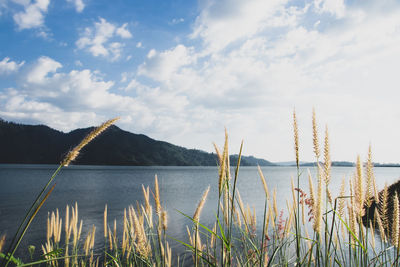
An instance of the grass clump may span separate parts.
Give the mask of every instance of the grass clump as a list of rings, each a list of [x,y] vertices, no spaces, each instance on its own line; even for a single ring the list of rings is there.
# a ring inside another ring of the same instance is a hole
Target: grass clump
[[[322,150],[320,144],[316,117],[314,109],[312,115],[313,149],[316,161],[316,175],[304,175],[300,165],[299,152],[300,148],[298,123],[295,111],[293,117],[294,149],[295,153],[297,177],[292,183],[292,197],[286,200],[286,212],[278,211],[276,188],[271,192],[262,170],[258,166],[258,172],[264,191],[262,197],[264,205],[261,221],[257,221],[256,211],[242,201],[237,185],[243,142],[240,147],[239,157],[232,170],[229,159],[228,136],[225,130],[225,140],[222,150],[214,144],[218,160],[218,196],[215,205],[215,222],[201,222],[201,213],[210,191],[210,187],[206,188],[192,216],[180,213],[192,222],[187,226],[187,240],[178,240],[168,234],[168,214],[162,204],[157,175],[153,188],[142,186],[144,202],[126,208],[123,213],[122,224],[122,236],[117,236],[117,221],[109,222],[106,205],[104,211],[104,223],[103,228],[104,248],[95,248],[95,237],[99,230],[93,225],[86,236],[82,236],[82,221],[78,217],[78,205],[66,207],[64,222],[57,211],[49,213],[47,221],[46,243],[41,247],[42,258],[25,265],[13,256],[19,242],[34,216],[54,187],[48,189],[55,176],[51,178],[33,205],[23,223],[25,228],[17,234],[7,253],[0,255],[3,259],[2,265],[12,264],[18,266],[40,265],[55,266],[262,266],[399,266],[400,248],[400,215],[399,206],[400,182],[386,187],[380,193],[376,187],[372,161],[372,150],[370,145],[366,161],[363,165],[358,155],[354,175],[347,180],[343,176],[338,197],[333,196],[330,189],[331,175],[331,163],[328,128],[326,127]],[[98,128],[96,133],[88,136],[66,156],[60,167],[67,166],[76,158],[81,148],[115,121],[110,120]],[[185,254],[178,254],[172,251],[171,242],[181,244],[186,250]],[[301,179],[308,179],[308,189],[301,188]],[[5,237],[0,238],[0,253],[4,247]]]

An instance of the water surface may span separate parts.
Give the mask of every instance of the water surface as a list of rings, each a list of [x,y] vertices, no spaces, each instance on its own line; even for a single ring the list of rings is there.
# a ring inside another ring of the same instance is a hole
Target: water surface
[[[211,189],[201,217],[202,223],[209,224],[214,223],[218,196],[218,171],[216,167],[124,167],[102,166],[70,166],[63,169],[57,177],[55,189],[37,215],[21,244],[17,255],[23,258],[27,256],[26,249],[31,243],[39,249],[46,236],[45,223],[48,213],[58,208],[63,218],[66,205],[72,205],[77,201],[79,208],[79,215],[83,222],[83,237],[93,224],[97,226],[96,242],[100,248],[103,244],[102,235],[104,206],[108,204],[108,216],[110,225],[116,219],[120,231],[122,222],[124,208],[143,201],[142,184],[152,189],[154,185],[154,176],[158,174],[162,204],[168,212],[169,216],[168,235],[187,241],[185,225],[189,224],[187,219],[176,211],[192,215],[204,190],[210,185]],[[0,234],[6,234],[9,239],[16,231],[19,223],[36,197],[51,175],[58,167],[54,165],[8,165],[2,164],[0,168]],[[255,208],[260,222],[264,205],[264,192],[256,167],[241,167],[239,174],[237,186],[244,202]],[[290,178],[297,180],[296,167],[261,167],[271,192],[276,187],[279,210],[286,210],[286,199],[291,200]],[[375,168],[375,173],[378,189],[382,189],[385,183],[394,183],[400,176],[400,168]],[[354,174],[354,168],[344,167],[332,167],[331,189],[333,196],[337,196],[342,176],[348,179]],[[302,168],[300,180],[301,188],[308,192],[307,168]],[[310,168],[311,174],[315,176],[315,168]]]

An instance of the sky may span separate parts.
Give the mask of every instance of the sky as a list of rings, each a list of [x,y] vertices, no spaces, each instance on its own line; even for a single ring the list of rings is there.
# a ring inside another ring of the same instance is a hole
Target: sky
[[[365,160],[370,143],[375,162],[400,162],[400,92],[400,2],[387,0],[372,1],[318,0],[301,1],[297,0],[114,0],[0,0],[0,118],[20,123],[43,124],[65,132],[78,128],[92,126],[117,116],[122,117],[117,124],[122,129],[189,148],[213,151],[213,141],[222,147],[225,126],[229,134],[230,152],[237,153],[242,139],[244,143],[243,153],[276,162],[294,160],[292,114],[296,109],[300,138],[300,161],[314,161],[312,145],[312,109],[316,111],[320,141],[322,145],[326,126],[329,132],[331,159],[355,161],[358,154]]]

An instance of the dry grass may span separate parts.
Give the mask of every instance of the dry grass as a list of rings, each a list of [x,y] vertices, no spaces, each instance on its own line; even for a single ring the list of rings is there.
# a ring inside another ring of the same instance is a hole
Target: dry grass
[[[67,206],[63,220],[57,210],[48,214],[46,240],[42,247],[43,257],[32,264],[44,264],[50,266],[169,266],[193,265],[198,266],[394,266],[398,266],[400,217],[398,193],[387,186],[379,193],[376,187],[372,161],[372,150],[370,145],[365,165],[358,156],[355,170],[346,188],[346,180],[343,176],[338,197],[332,196],[329,187],[331,179],[331,163],[328,127],[325,128],[323,156],[324,162],[320,164],[320,150],[316,117],[314,109],[312,115],[313,148],[316,160],[316,174],[314,178],[308,171],[309,188],[307,192],[292,180],[292,197],[286,200],[286,212],[278,212],[276,188],[272,192],[272,197],[262,170],[259,166],[258,171],[265,194],[260,196],[265,202],[262,221],[257,221],[256,211],[249,203],[243,203],[236,185],[240,164],[236,164],[235,174],[231,174],[228,147],[228,136],[225,131],[225,140],[222,152],[214,143],[218,161],[218,199],[215,222],[201,222],[200,216],[211,187],[205,190],[192,216],[182,214],[191,220],[191,224],[187,228],[188,240],[174,240],[188,250],[184,257],[177,257],[169,244],[173,238],[168,236],[168,214],[163,205],[157,175],[155,179],[154,188],[142,187],[144,203],[131,206],[124,210],[122,223],[118,224],[116,220],[109,224],[106,205],[104,210],[103,227],[104,248],[95,248],[96,227],[93,225],[85,237],[81,236],[83,222],[79,221],[77,203],[72,207]],[[90,134],[63,159],[62,166],[68,166],[76,157],[82,147],[117,120],[113,119],[103,124]],[[294,146],[296,163],[299,167],[299,132],[296,114],[293,111]],[[117,236],[117,225],[123,225],[122,236]],[[0,254],[4,245],[5,237],[0,238]],[[298,167],[298,179],[304,179]],[[11,256],[11,264],[18,262]],[[375,238],[376,230],[381,238]]]

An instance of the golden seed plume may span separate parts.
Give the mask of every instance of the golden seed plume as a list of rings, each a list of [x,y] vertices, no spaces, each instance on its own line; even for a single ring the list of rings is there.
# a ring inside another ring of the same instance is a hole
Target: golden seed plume
[[[216,241],[216,235],[217,225],[215,221],[212,231],[210,241],[210,247],[213,248],[215,247]]]
[[[269,223],[271,216],[270,212],[268,211],[267,210],[266,216],[264,230],[265,230],[265,234],[268,235]]]
[[[66,208],[65,221],[65,230],[66,240],[66,244],[68,244],[68,239],[69,241],[71,231],[69,217],[69,207],[67,204]]]
[[[162,226],[163,230],[166,231],[168,226],[168,218],[167,213],[164,209],[161,214]]]
[[[294,109],[293,111],[293,121],[294,139],[294,145],[296,161],[296,165],[299,166],[299,143],[298,126],[297,122],[296,113]]]
[[[152,211],[152,207],[150,204],[150,191],[149,187],[145,188],[142,184],[143,195],[144,194],[145,203],[145,207],[144,209],[142,205],[142,208],[145,214],[146,218],[147,221],[150,228],[153,228]]]
[[[385,184],[384,189],[382,193],[383,194],[380,194],[379,204],[378,208],[380,212],[382,222],[384,229],[386,229],[387,230],[389,226],[388,217],[388,201],[389,196],[388,187],[386,183]]]
[[[258,172],[262,182],[265,194],[267,199],[269,199],[269,192],[267,184],[265,178],[259,165],[256,167],[258,168]]]
[[[5,243],[6,234],[5,236],[5,234],[1,236],[0,241],[0,254],[2,251],[2,249]]]
[[[171,247],[170,247],[168,242],[166,242],[166,259],[165,261],[166,267],[171,267],[172,265],[172,251]]]
[[[117,226],[116,219],[114,219],[114,222],[113,227],[114,225],[113,230],[113,236],[116,240],[117,234]]]
[[[151,209],[150,200],[149,187],[145,188],[142,184],[142,189],[145,201],[145,210],[146,214],[149,214]]]
[[[351,206],[348,206],[349,221],[350,227],[351,230],[356,237],[358,237],[357,224],[356,220],[356,216],[354,210]],[[354,245],[354,240],[355,242],[353,235],[349,235],[351,236],[351,240]]]
[[[200,217],[201,212],[203,208],[208,194],[210,189],[210,186],[207,186],[209,187],[205,190],[199,203],[197,206],[197,207],[193,216],[193,220],[196,222],[198,222]]]
[[[155,186],[154,184],[155,189],[155,193],[154,197],[155,203],[155,210],[157,215],[160,215],[161,209],[160,197],[159,188],[158,179],[156,174],[155,177]]]
[[[376,190],[373,189],[376,188],[376,186],[374,187],[375,182],[374,180],[373,167],[372,156],[372,152],[371,145],[369,145],[368,156],[366,166],[366,179],[365,200],[367,207],[370,207],[372,203],[372,198],[374,195]]]
[[[294,203],[298,202],[295,200],[297,199],[296,197],[296,193],[294,183],[293,177],[291,177],[291,188],[293,203]],[[296,212],[296,210],[293,211]]]
[[[279,216],[277,207],[276,192],[276,188],[274,188],[273,195],[273,208],[275,216],[276,219],[278,216]]]
[[[313,145],[314,151],[317,161],[318,162],[320,155],[319,143],[318,136],[318,131],[317,127],[316,118],[315,110],[313,107],[312,114],[312,119],[313,137]]]
[[[62,166],[67,166],[73,161],[74,161],[79,154],[81,149],[84,147],[109,127],[116,122],[119,118],[120,117],[116,117],[116,118],[108,120],[92,131],[73,149],[68,153],[61,163]]]
[[[148,242],[144,228],[143,224],[140,223],[139,218],[138,218],[134,208],[131,206],[129,209],[130,217],[134,218],[133,219],[133,222],[136,235],[136,243],[135,245],[138,253],[142,256],[147,259],[150,255],[151,252],[151,248]]]
[[[222,156],[220,151],[218,147],[214,142],[213,145],[216,152],[218,160],[218,163],[221,167],[222,161]]]
[[[254,206],[253,205],[253,210],[252,221],[252,225],[254,228],[255,230],[256,228],[256,211]]]
[[[225,130],[225,138],[224,147],[221,160],[220,159],[219,174],[219,180],[218,184],[219,190],[219,195],[221,195],[224,188],[226,188],[225,183],[226,183],[226,179],[229,179],[229,162],[228,143],[228,137],[226,129]],[[217,153],[218,155],[218,151],[217,149]],[[228,177],[227,175],[228,173]]]
[[[108,226],[107,221],[107,203],[105,206],[103,217],[103,222],[104,228],[103,227],[104,234],[105,239],[107,236],[107,224]]]
[[[338,201],[338,206],[337,211],[339,216],[342,218],[344,217],[345,199],[344,200],[345,192],[345,177],[343,177],[341,183],[339,196]]]
[[[126,209],[124,209],[123,222],[123,227],[122,244],[122,255],[124,255],[126,250],[127,250],[129,234],[128,235],[128,230],[129,226],[128,225],[127,214]]]
[[[274,217],[274,214],[272,210],[271,205],[268,205],[268,211],[270,215],[269,215],[271,219],[272,227],[274,229],[276,228],[276,224],[275,223],[276,217]]]
[[[228,190],[224,190],[224,196],[223,201],[224,207],[223,212],[225,223],[228,224],[229,216],[229,212],[230,208],[229,207],[229,203]]]
[[[93,249],[94,248],[95,234],[96,228],[93,224],[92,231],[92,232],[90,244],[90,249]]]
[[[399,234],[400,220],[399,215],[400,217],[399,206],[399,201],[398,197],[397,192],[396,192],[393,198],[393,212],[392,231],[392,244],[397,247],[398,247],[399,239]]]
[[[354,184],[355,188],[354,193],[356,206],[357,210],[357,215],[362,216],[364,211],[363,207],[365,198],[364,187],[364,181],[362,171],[362,166],[360,158],[360,156],[357,157],[356,165],[356,169],[355,180]]]
[[[313,227],[316,232],[320,234],[321,234],[322,223],[323,211],[323,207],[322,203],[324,203],[323,198],[323,183],[322,178],[319,174],[318,176],[317,194],[317,198],[315,206],[316,210],[315,211],[315,219]]]
[[[330,182],[331,174],[331,162],[329,146],[329,137],[328,128],[327,125],[325,130],[324,153],[324,178],[327,188]]]
[[[385,231],[381,218],[379,214],[379,212],[376,208],[375,211],[375,216],[378,226],[380,234],[381,240],[384,242],[386,242],[386,236]]]
[[[113,249],[113,244],[112,233],[110,227],[108,227],[108,232],[109,232],[108,236],[109,240],[109,245],[111,252]]]

